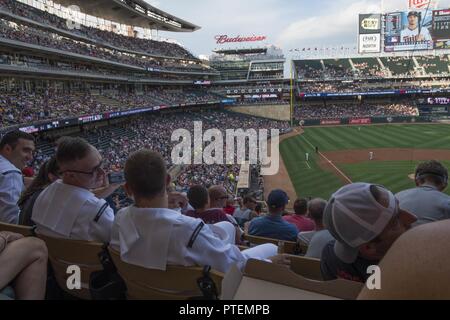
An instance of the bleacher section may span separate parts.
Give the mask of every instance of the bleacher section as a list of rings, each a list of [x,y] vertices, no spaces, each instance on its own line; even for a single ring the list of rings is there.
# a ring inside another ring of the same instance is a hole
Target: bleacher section
[[[450,74],[449,73],[449,60],[448,55],[443,55],[439,56],[419,56],[415,57],[417,61],[425,70],[427,74],[446,75]]]
[[[352,76],[353,74],[352,66],[351,65],[349,59],[324,59],[323,62],[326,69],[328,73],[332,76],[340,77],[343,76]]]
[[[406,59],[403,57],[384,57],[380,58],[384,66],[389,69],[393,76],[402,76],[409,75],[413,74],[415,65],[412,59]]]
[[[381,70],[381,66],[376,58],[353,58],[351,59],[356,70],[358,75],[362,76],[366,75],[367,76],[376,76],[380,74]]]
[[[324,59],[302,60],[295,60],[294,62],[299,79],[311,80],[347,78],[351,79],[403,77],[408,77],[420,75],[424,77],[431,76],[444,76],[449,74],[449,58],[446,54],[441,56],[417,56],[411,57],[403,56],[381,57],[359,57],[340,59]]]

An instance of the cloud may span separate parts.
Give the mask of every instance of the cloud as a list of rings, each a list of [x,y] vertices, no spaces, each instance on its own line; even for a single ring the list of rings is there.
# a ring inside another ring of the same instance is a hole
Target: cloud
[[[372,1],[366,0],[354,2],[348,5],[348,1],[336,1],[336,7],[326,11],[322,11],[327,14],[313,16],[293,22],[282,31],[278,39],[277,43],[284,47],[298,47],[306,44],[319,44],[325,41],[335,43],[347,38],[356,38],[358,19],[358,14],[368,12],[379,12],[381,7]]]

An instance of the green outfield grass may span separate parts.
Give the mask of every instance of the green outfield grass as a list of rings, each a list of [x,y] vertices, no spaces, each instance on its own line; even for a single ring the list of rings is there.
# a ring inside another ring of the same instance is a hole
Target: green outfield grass
[[[377,148],[406,148],[429,149],[450,149],[450,125],[390,125],[370,126],[322,127],[306,128],[305,134],[284,140],[280,146],[280,151],[298,196],[307,197],[321,197],[326,199],[344,183],[334,173],[323,170],[316,162],[319,156],[315,154],[313,146],[318,146],[321,152],[341,150]],[[354,182],[361,181],[382,184],[396,192],[412,187],[415,183],[406,176],[414,172],[417,161],[368,161],[355,164],[343,164],[338,167]],[[310,161],[306,164],[305,157],[307,151],[310,155]],[[443,163],[450,169],[450,162]]]

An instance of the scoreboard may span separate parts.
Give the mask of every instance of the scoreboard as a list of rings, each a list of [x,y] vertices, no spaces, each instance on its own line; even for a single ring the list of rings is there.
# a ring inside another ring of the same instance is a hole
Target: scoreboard
[[[432,22],[433,28],[433,35],[436,49],[446,49],[450,48],[450,9],[445,10],[439,10],[433,11],[433,18]]]

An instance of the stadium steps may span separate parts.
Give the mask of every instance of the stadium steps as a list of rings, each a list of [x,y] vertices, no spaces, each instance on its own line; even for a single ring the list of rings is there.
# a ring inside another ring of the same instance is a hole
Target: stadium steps
[[[358,70],[355,66],[352,60],[353,59],[348,59],[352,70],[355,74]]]
[[[388,68],[387,68],[379,57],[375,58],[377,59],[377,61],[381,67],[381,70],[386,70],[388,72],[388,76],[391,77],[392,77],[392,71]]]
[[[326,69],[325,64],[323,60],[320,60],[320,62],[322,69],[323,72],[326,72]]]

